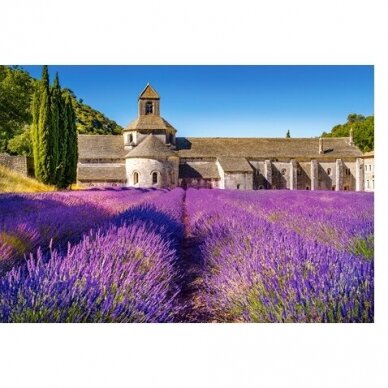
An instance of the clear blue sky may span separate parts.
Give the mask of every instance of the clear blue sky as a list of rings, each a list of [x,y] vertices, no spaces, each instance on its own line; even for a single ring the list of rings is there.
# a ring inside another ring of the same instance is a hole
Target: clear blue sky
[[[348,114],[353,113],[371,115],[374,111],[374,66],[49,66],[50,75],[52,80],[55,72],[59,72],[61,86],[71,88],[78,98],[82,98],[85,103],[101,111],[107,116],[123,126],[127,124],[137,116],[137,97],[148,81],[161,96],[161,115],[177,128],[179,136],[283,137],[289,128],[292,137],[311,137],[320,135],[324,131],[330,131],[334,125],[345,122]],[[40,78],[41,66],[23,66],[34,78]]]

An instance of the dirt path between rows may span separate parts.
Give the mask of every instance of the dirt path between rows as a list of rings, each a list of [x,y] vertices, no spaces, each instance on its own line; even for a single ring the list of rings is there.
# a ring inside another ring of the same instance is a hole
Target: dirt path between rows
[[[200,291],[201,279],[201,258],[200,249],[201,241],[197,236],[193,236],[190,231],[188,216],[186,210],[186,192],[183,201],[183,215],[182,220],[184,227],[184,236],[182,244],[181,257],[181,268],[183,275],[181,302],[185,307],[180,320],[182,322],[193,322],[200,323],[209,322],[209,314],[206,310]]]

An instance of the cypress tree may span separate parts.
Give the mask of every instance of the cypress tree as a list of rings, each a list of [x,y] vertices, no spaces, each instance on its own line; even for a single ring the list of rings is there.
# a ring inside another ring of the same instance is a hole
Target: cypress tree
[[[40,147],[40,142],[38,130],[39,120],[40,98],[40,83],[34,92],[33,96],[31,108],[32,114],[31,135],[32,141],[32,149],[33,153],[34,169],[36,177],[41,176],[40,169],[40,151],[39,153]]]
[[[66,119],[67,131],[66,161],[64,168],[63,184],[65,188],[76,181],[76,176],[78,156],[77,130],[76,127],[75,114],[72,101],[70,94],[66,91],[65,96],[64,106]]]
[[[65,158],[66,138],[63,137],[65,132],[64,127],[65,126],[64,119],[64,102],[60,85],[59,81],[58,72],[56,75],[51,92],[51,101],[52,123],[53,149],[53,161],[55,168],[53,179],[53,183],[58,187],[61,187],[61,183],[63,172],[63,166],[64,164],[63,159]]]

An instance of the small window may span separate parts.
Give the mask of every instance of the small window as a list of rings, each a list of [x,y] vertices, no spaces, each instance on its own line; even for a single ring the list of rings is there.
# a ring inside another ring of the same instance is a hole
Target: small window
[[[333,186],[332,187],[332,191],[335,191],[335,188],[337,187]]]
[[[282,169],[281,172],[282,175],[284,176],[286,173],[286,169]]]
[[[365,171],[367,171],[368,165],[365,165]]]
[[[367,187],[369,190],[369,180],[365,181],[367,182]]]
[[[152,184],[157,184],[158,182],[158,174],[157,172],[153,172],[152,175]]]
[[[133,182],[135,185],[138,184],[139,180],[139,174],[136,172],[134,172],[133,177]]]
[[[349,189],[349,187],[348,186],[344,186],[344,191],[348,191]]]
[[[305,189],[307,190],[310,190],[310,187],[308,186],[307,185]]]
[[[372,171],[372,165],[369,165],[369,171]]]
[[[146,112],[145,110],[146,115],[148,114],[152,114],[153,112],[153,103],[151,101],[147,101],[146,104],[145,109],[146,107]]]
[[[348,168],[345,169],[345,174],[348,175],[350,175],[350,169]]]
[[[237,189],[240,189],[240,184],[237,184]]]
[[[264,188],[263,184],[262,186],[261,184],[259,187],[259,190],[263,190]]]
[[[372,189],[374,189],[374,178],[372,181]]]
[[[327,175],[329,175],[330,177],[331,173],[331,168],[328,168],[327,171]]]

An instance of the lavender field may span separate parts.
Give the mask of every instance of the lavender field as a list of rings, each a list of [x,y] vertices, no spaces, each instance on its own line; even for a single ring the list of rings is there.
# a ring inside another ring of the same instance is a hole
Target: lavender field
[[[37,194],[0,194],[0,322],[374,322],[374,266],[373,193],[340,192],[189,190],[178,189],[170,190],[136,189],[118,190],[94,190]]]

